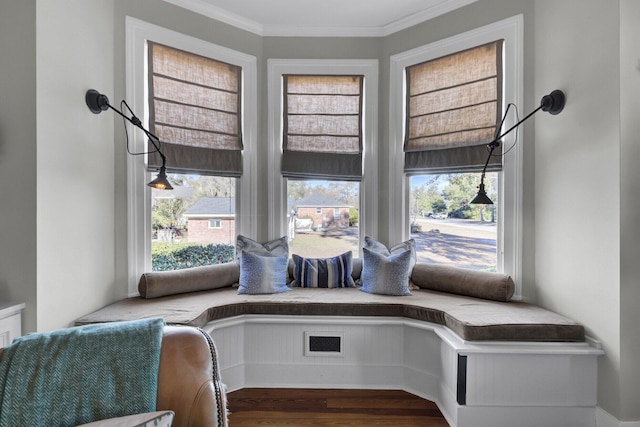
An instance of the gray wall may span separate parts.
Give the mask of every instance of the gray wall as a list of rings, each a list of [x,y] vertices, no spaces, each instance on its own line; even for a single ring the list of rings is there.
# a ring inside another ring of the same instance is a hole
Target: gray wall
[[[568,93],[567,109],[556,118],[540,113],[524,125],[524,248],[523,295],[529,299],[585,323],[589,335],[601,341],[607,354],[600,362],[599,406],[622,420],[640,420],[640,376],[635,359],[640,347],[637,329],[640,320],[634,307],[638,299],[640,233],[638,225],[638,170],[640,123],[638,55],[635,43],[639,36],[640,7],[635,0],[534,0],[481,0],[454,12],[384,38],[263,38],[157,0],[55,0],[0,1],[0,183],[0,299],[27,302],[24,325],[27,331],[49,329],[69,324],[74,318],[126,295],[126,155],[121,121],[113,114],[90,115],[83,102],[84,91],[92,86],[108,94],[114,104],[125,96],[124,19],[127,15],[258,57],[259,135],[259,160],[267,157],[267,122],[266,63],[268,58],[372,58],[380,61],[379,156],[380,240],[385,240],[389,194],[388,157],[389,56],[518,14],[524,14],[524,110],[536,108],[541,96],[558,87]],[[258,168],[258,212],[267,212],[267,166],[260,160]],[[259,238],[266,238],[267,218],[258,218]],[[64,235],[55,231],[64,224]],[[98,217],[99,225],[87,218]]]
[[[37,330],[44,330],[64,327],[90,309],[96,309],[124,294],[116,292],[114,277],[114,189],[113,120],[111,113],[98,116],[91,113],[84,102],[85,90],[94,87],[109,94],[113,84],[113,0],[101,0],[89,2],[81,0],[65,0],[63,8],[56,2],[38,0],[36,11],[37,33],[36,40],[37,76],[36,80],[37,154]]]
[[[599,403],[602,408],[618,417],[638,419],[640,415],[637,395],[621,395],[620,378],[632,374],[621,367],[620,300],[620,67],[619,2],[568,0],[561,1],[537,0],[535,12],[535,86],[540,92],[559,87],[567,93],[567,108],[556,119],[536,118],[535,171],[536,292],[539,304],[569,316],[586,325],[588,335],[601,341],[606,354],[599,363]],[[622,410],[626,400],[635,401],[635,414]]]
[[[27,330],[35,330],[36,288],[36,2],[28,1],[0,1],[0,184],[0,262],[0,300],[26,302],[27,311],[23,324]]]
[[[100,0],[89,3],[81,0],[58,2],[25,0],[0,2],[0,56],[3,60],[0,81],[0,178],[3,183],[0,195],[0,300],[27,302],[23,317],[23,331],[45,330],[68,326],[74,318],[109,303],[119,296],[114,281],[114,192],[113,123],[111,119],[92,122],[92,115],[84,104],[84,92],[94,84],[111,91],[113,79],[113,0]]]
[[[638,165],[640,161],[640,52],[637,45],[640,38],[640,3],[636,0],[620,0],[620,32],[621,36],[620,57],[620,87],[621,137],[620,156],[621,162],[620,229],[621,243],[620,247],[621,257],[620,280],[621,330],[620,334],[621,348],[621,398],[620,417],[625,420],[640,420],[640,404],[638,396],[640,389],[640,365],[637,358],[640,353],[640,334],[637,329],[640,324],[640,311],[637,306],[640,299],[640,264],[638,260],[640,252],[640,169]]]

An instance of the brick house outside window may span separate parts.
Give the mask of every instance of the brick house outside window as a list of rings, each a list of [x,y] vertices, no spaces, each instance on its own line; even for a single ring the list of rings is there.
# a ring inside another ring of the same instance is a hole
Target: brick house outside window
[[[188,238],[189,242],[228,244],[235,245],[235,198],[231,197],[202,197],[195,204],[185,211],[184,216],[187,220]]]

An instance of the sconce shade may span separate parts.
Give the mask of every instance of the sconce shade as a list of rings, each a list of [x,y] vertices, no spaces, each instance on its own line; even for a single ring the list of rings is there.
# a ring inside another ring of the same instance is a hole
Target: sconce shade
[[[477,194],[474,198],[470,203],[471,204],[480,204],[482,205],[493,204],[492,200],[488,197],[487,192],[486,194],[484,183],[479,184],[479,189]]]
[[[164,165],[160,170],[156,178],[147,184],[150,187],[162,190],[172,190],[173,188],[167,178],[166,173]]]

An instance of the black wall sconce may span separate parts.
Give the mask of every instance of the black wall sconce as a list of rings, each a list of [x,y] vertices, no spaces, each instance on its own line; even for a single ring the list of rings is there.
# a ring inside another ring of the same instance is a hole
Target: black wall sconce
[[[172,190],[173,188],[167,178],[165,165],[166,159],[159,147],[160,141],[158,137],[143,127],[141,122],[131,111],[131,117],[127,116],[120,111],[109,104],[109,100],[107,96],[93,89],[86,91],[85,101],[91,112],[95,114],[99,114],[107,109],[111,109],[135,126],[140,129],[145,133],[160,156],[162,160],[162,165],[156,178],[147,184],[148,186],[159,189],[168,190]]]
[[[494,204],[488,196],[485,190],[484,181],[486,170],[494,150],[500,146],[500,140],[537,112],[541,110],[549,113],[553,115],[559,114],[564,108],[566,101],[565,94],[560,90],[554,90],[548,95],[542,97],[539,107],[534,110],[521,120],[506,131],[497,137],[487,145],[489,153],[481,175],[481,181],[478,188],[479,188],[478,193],[470,203],[473,204]]]

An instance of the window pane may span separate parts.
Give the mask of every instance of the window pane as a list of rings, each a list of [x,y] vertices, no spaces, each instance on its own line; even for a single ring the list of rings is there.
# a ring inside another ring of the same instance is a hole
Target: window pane
[[[153,271],[164,270],[173,270],[204,265],[215,264],[233,261],[236,234],[235,229],[235,196],[236,178],[194,175],[168,174],[174,190],[152,190],[152,228],[151,232],[152,250],[152,267]]]
[[[485,188],[494,205],[477,205],[469,204],[477,192],[481,174],[472,174],[423,175],[411,177],[410,209],[411,219],[411,236],[416,242],[417,256],[419,261],[436,264],[450,265],[477,270],[497,271],[497,227],[498,197],[497,184],[498,173],[487,173],[485,177]]]
[[[354,257],[358,257],[359,249],[359,230],[358,221],[360,184],[356,182],[307,180],[289,180],[287,182],[287,225],[290,249],[290,254],[294,253],[306,257],[330,257],[339,255],[345,252],[352,251]]]

